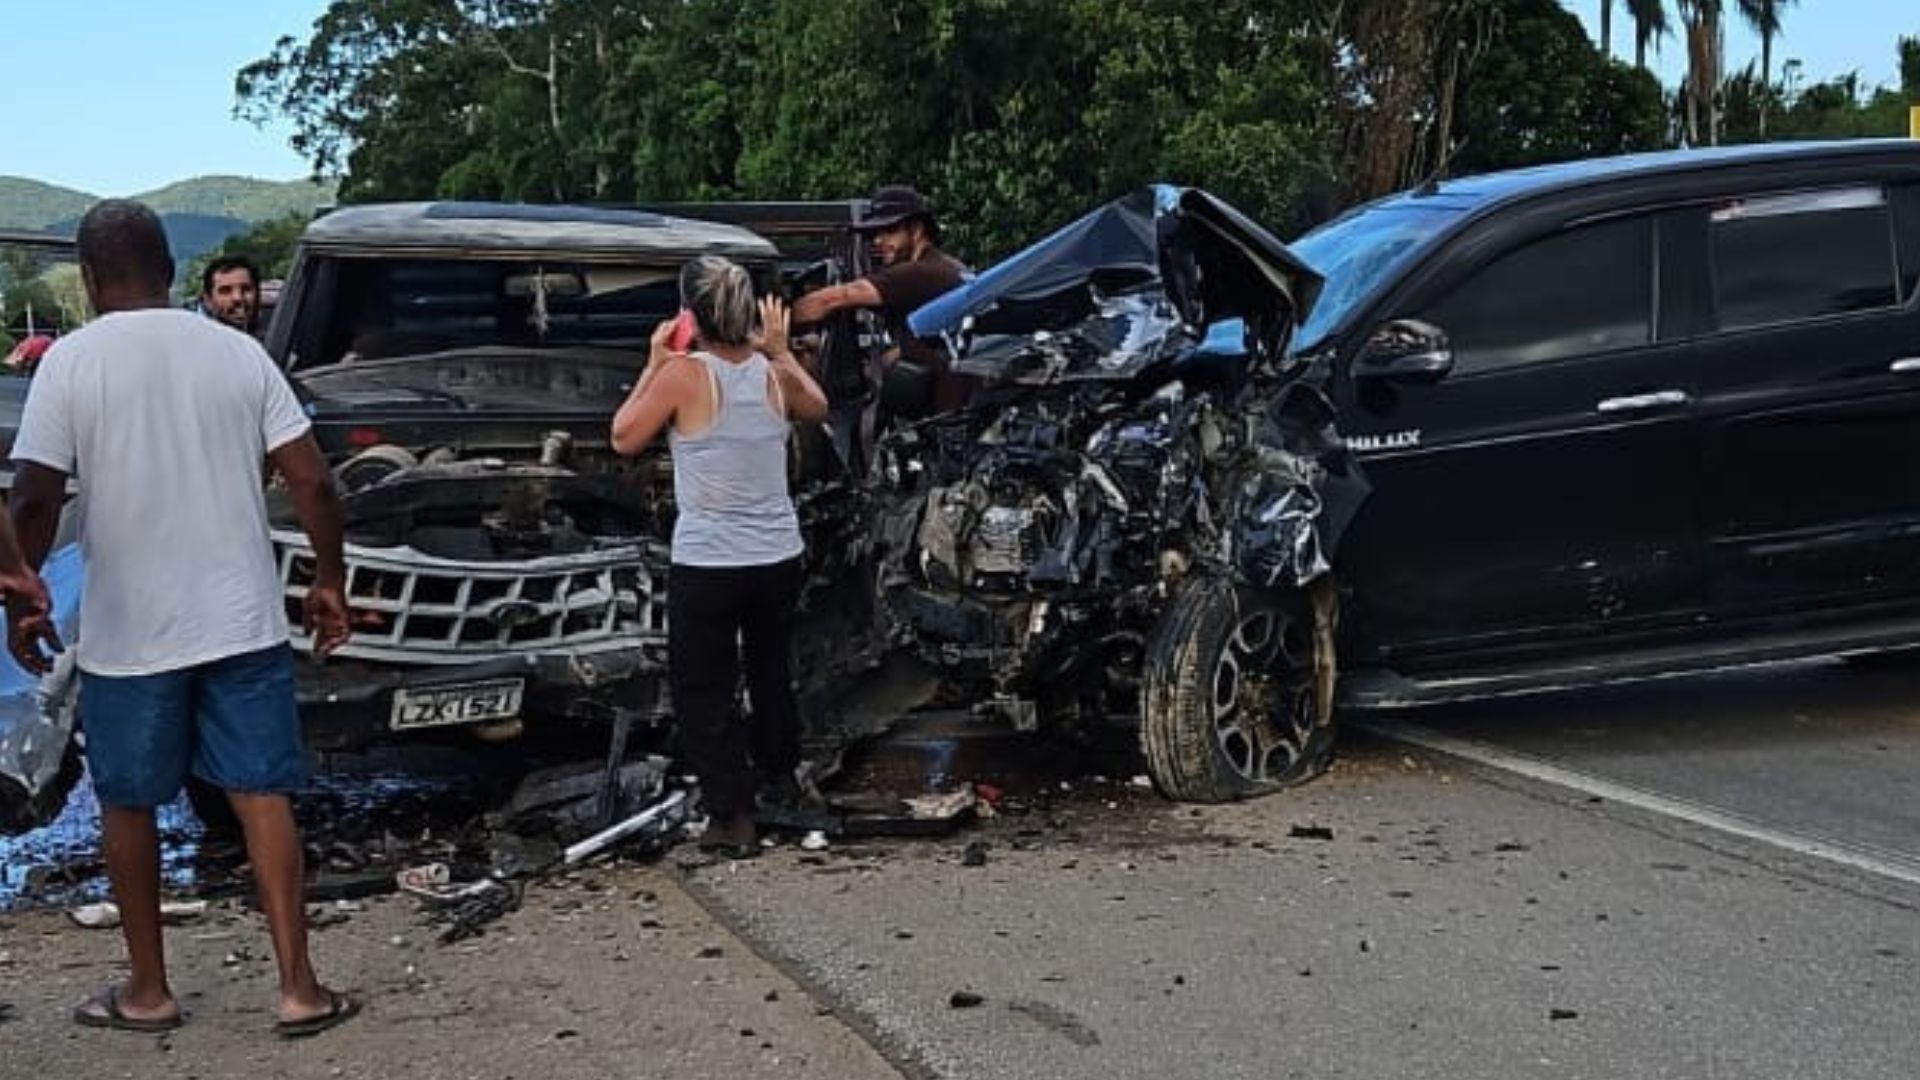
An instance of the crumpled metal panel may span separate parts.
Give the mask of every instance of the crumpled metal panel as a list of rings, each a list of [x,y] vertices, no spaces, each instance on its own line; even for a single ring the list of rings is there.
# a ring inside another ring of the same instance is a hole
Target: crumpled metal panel
[[[1320,278],[1261,228],[1202,191],[1161,187],[1109,204],[915,313],[913,330],[945,341],[956,371],[979,378],[982,390],[971,408],[892,431],[878,449],[877,494],[917,526],[909,542],[884,544],[896,630],[929,662],[1014,700],[1082,693],[1106,681],[1124,690],[1137,647],[1183,579],[1202,574],[1272,590],[1319,589],[1328,581],[1340,537],[1369,489],[1337,428],[1324,359],[1290,353],[1291,331],[1319,294]]]
[[[77,671],[72,647],[79,634],[79,606],[84,584],[84,570],[78,545],[70,545],[52,554],[41,571],[53,597],[55,625],[68,648],[50,675],[41,678],[24,671],[8,656],[0,657],[0,832],[20,832],[42,825],[58,814],[76,773],[66,765],[74,731]]]

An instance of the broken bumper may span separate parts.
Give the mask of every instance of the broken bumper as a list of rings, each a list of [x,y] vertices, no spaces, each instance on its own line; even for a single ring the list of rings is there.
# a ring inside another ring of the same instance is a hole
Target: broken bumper
[[[356,659],[315,660],[310,654],[298,654],[296,665],[300,710],[310,747],[325,751],[353,750],[376,743],[447,733],[461,735],[519,720],[530,735],[571,725],[609,722],[620,708],[651,714],[658,711],[667,664],[663,640],[598,652],[590,656],[534,655],[499,658],[462,665],[410,667]],[[410,726],[400,721],[399,699],[404,695],[416,700],[470,688],[516,683],[521,689],[514,716],[494,716],[482,721],[437,722]]]

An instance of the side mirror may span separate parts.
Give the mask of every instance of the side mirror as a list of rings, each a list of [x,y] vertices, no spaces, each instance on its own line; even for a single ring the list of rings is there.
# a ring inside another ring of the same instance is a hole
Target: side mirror
[[[1372,379],[1405,383],[1430,383],[1439,381],[1452,370],[1453,354],[1445,332],[1438,327],[1418,320],[1403,319],[1390,322],[1375,331],[1367,340],[1356,357],[1351,371],[1355,379]]]

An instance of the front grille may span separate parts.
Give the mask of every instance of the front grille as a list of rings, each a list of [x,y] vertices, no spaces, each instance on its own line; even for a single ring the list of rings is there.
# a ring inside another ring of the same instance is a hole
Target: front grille
[[[583,554],[510,561],[467,561],[436,558],[407,547],[371,548],[348,544],[346,597],[353,616],[353,638],[338,655],[363,659],[426,664],[465,664],[506,657],[560,653],[589,654],[665,638],[666,627],[665,566],[652,564],[639,546]],[[303,602],[315,572],[315,559],[303,533],[275,530],[273,539],[295,647],[309,650],[312,640],[302,630]]]

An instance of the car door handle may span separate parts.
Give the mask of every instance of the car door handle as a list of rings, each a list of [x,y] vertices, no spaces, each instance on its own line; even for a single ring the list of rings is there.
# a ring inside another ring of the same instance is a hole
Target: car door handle
[[[1604,399],[1597,406],[1597,410],[1604,414],[1635,412],[1682,406],[1690,403],[1690,395],[1680,390],[1663,390],[1641,394]]]
[[[1920,356],[1895,359],[1889,365],[1890,372],[1898,374],[1913,374],[1920,373]]]

